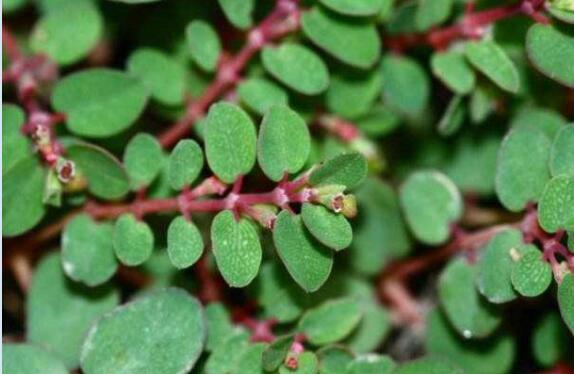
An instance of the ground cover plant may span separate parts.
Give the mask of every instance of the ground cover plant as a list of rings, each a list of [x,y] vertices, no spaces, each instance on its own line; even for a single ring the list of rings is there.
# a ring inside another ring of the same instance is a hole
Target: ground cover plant
[[[437,373],[568,373],[574,371],[574,2],[570,0],[217,0],[3,0],[2,210],[3,256],[3,372],[7,374],[114,373],[300,374]]]

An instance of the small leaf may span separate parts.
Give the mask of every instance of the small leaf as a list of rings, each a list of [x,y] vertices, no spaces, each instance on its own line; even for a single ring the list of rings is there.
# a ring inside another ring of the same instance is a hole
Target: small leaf
[[[521,295],[528,297],[534,297],[540,295],[549,287],[552,280],[552,271],[550,266],[542,257],[542,253],[533,245],[527,245],[524,248],[518,261],[513,264],[511,277],[513,286]]]
[[[320,0],[321,4],[333,10],[342,14],[353,16],[365,16],[374,15],[378,13],[382,8],[384,1],[382,0]]]
[[[96,196],[105,199],[118,199],[124,196],[129,190],[129,183],[128,176],[125,170],[115,157],[107,151],[95,145],[84,143],[76,143],[66,149],[68,157],[75,163],[78,168],[80,173],[87,179],[89,191]]]
[[[115,253],[119,260],[124,264],[130,266],[136,266],[142,264],[150,257],[154,247],[154,236],[149,226],[144,221],[139,221],[131,214],[126,213],[120,216],[116,222],[114,227],[113,242]]]
[[[397,365],[389,356],[379,356],[375,354],[367,354],[369,355],[359,356],[347,366],[347,374],[387,374],[396,373],[395,369]]]
[[[66,226],[62,234],[62,263],[65,273],[71,278],[76,281],[81,282],[89,286],[95,286],[104,283],[116,272],[117,266],[112,242],[113,228],[110,224],[105,223],[99,224],[93,221],[88,215],[80,214],[73,218]]]
[[[390,313],[385,310],[374,298],[369,299],[365,299],[361,304],[363,315],[361,322],[352,334],[345,340],[345,344],[354,352],[359,353],[366,353],[374,351],[383,342],[390,332],[392,327]]]
[[[123,159],[126,170],[130,178],[133,190],[138,190],[149,185],[159,174],[163,165],[163,156],[161,146],[154,136],[144,133],[139,133],[130,140],[125,149]]]
[[[284,361],[294,341],[294,335],[285,335],[277,337],[273,343],[271,343],[263,353],[262,361],[264,370],[271,372],[276,371],[281,365]]]
[[[319,364],[318,360],[316,356],[313,352],[309,351],[305,351],[300,354],[296,356],[297,362],[297,367],[295,370],[282,366],[279,369],[279,374],[316,374],[319,368]]]
[[[6,174],[10,169],[23,159],[27,158],[31,153],[31,148],[28,140],[24,134],[22,134],[21,129],[25,122],[25,116],[23,111],[18,106],[10,104],[2,104],[2,175]]]
[[[574,230],[574,176],[561,175],[551,179],[547,184],[543,191],[538,207],[538,220],[541,226],[545,231],[553,233],[559,230]]]
[[[312,292],[318,290],[326,281],[331,271],[333,263],[333,252],[327,248],[316,242],[305,231],[301,218],[290,213],[284,210],[278,215],[273,232],[273,239],[279,255],[293,279],[307,292]]]
[[[376,105],[370,109],[370,112],[359,118],[355,122],[358,128],[366,135],[374,137],[380,137],[392,132],[394,130],[400,125],[400,118],[390,110],[388,108],[381,105]]]
[[[180,140],[171,153],[168,162],[168,175],[170,186],[176,190],[182,190],[184,187],[189,186],[197,179],[203,167],[204,161],[203,153],[201,148],[194,140],[188,139]]]
[[[222,9],[226,17],[231,24],[240,29],[246,29],[250,27],[252,23],[252,15],[255,5],[255,0],[246,0],[239,2],[235,0],[217,0]]]
[[[92,323],[104,313],[114,308],[119,302],[119,293],[109,287],[93,289],[87,288],[72,282],[63,273],[60,256],[56,254],[50,254],[42,259],[35,270],[28,296],[26,308],[26,340],[48,349],[60,358],[70,370],[79,366],[80,351],[84,337]]]
[[[571,274],[566,274],[558,288],[558,302],[561,315],[563,320],[570,330],[573,335],[574,333],[574,276]]]
[[[557,132],[552,145],[550,160],[550,169],[553,176],[564,175],[574,176],[574,152],[572,151],[574,148],[574,125],[570,125],[568,126],[564,126],[561,130]]]
[[[515,299],[517,295],[512,285],[511,276],[513,264],[511,253],[513,251],[521,252],[522,242],[522,233],[515,229],[507,229],[495,235],[488,243],[479,261],[478,270],[477,286],[481,293],[492,303],[504,303]]]
[[[514,129],[507,134],[499,151],[495,185],[497,195],[502,204],[511,211],[522,211],[528,202],[537,202],[549,178],[549,169],[548,164],[550,149],[550,142],[542,132],[529,129]]]
[[[306,124],[302,118],[294,111],[285,106],[272,106],[264,117],[259,130],[258,149],[257,157],[260,165],[264,173],[273,181],[279,181],[287,173],[293,174],[299,171],[306,163],[310,152],[310,135]]]
[[[462,216],[463,207],[460,193],[457,188],[447,176],[435,171],[418,171],[410,176],[402,185],[400,191],[400,201],[406,216],[406,220],[414,234],[421,241],[428,244],[442,244],[450,237],[450,224],[458,220]]]
[[[458,367],[453,365],[447,358],[437,357],[431,355],[418,359],[407,362],[399,366],[392,374],[441,374],[445,373],[454,374],[461,374],[464,372]]]
[[[219,58],[221,49],[221,45],[218,34],[210,24],[201,20],[195,20],[188,24],[185,30],[186,40],[193,61],[202,69],[208,72],[213,72],[217,65]]]
[[[140,373],[144,370],[151,373],[164,374],[186,372],[192,369],[200,355],[204,345],[206,333],[203,311],[200,303],[183,290],[172,288],[149,293],[107,314],[92,326],[84,344],[81,357],[82,369],[86,374],[99,373]]]
[[[415,24],[418,30],[422,32],[427,30],[433,26],[440,24],[447,20],[452,13],[454,2],[453,0],[421,0],[418,5],[415,17]]]
[[[337,114],[345,118],[355,118],[365,114],[372,108],[373,104],[379,95],[382,81],[382,76],[379,70],[374,70],[367,73],[355,73],[345,72],[333,76],[326,94],[326,104],[330,112]]]
[[[237,90],[238,95],[242,102],[252,110],[261,115],[265,114],[273,105],[288,105],[288,95],[281,87],[270,81],[262,78],[249,78],[239,84]]]
[[[66,125],[71,132],[80,136],[99,138],[108,137],[122,132],[135,122],[145,107],[148,95],[146,88],[139,80],[125,73],[115,70],[100,68],[93,68],[74,73],[59,81],[52,94],[52,104],[55,110],[66,113]]]
[[[492,333],[495,328],[500,324],[501,318],[497,310],[492,308],[492,305],[485,302],[478,293],[475,287],[476,272],[476,268],[466,263],[464,259],[457,259],[450,262],[441,275],[439,282],[439,297],[447,316],[459,334],[468,339],[472,337],[484,337]]]
[[[552,367],[568,355],[568,348],[571,344],[571,338],[560,317],[558,312],[552,311],[547,313],[539,320],[534,328],[531,340],[531,345],[534,356],[540,365],[546,368]]]
[[[43,16],[35,26],[31,36],[30,45],[33,51],[47,54],[52,59],[62,65],[69,65],[87,56],[96,45],[102,36],[103,32],[103,21],[100,12],[92,1],[69,1],[67,2],[60,2],[59,7]]]
[[[45,214],[45,207],[43,203],[43,196],[45,176],[44,170],[34,155],[30,155],[21,159],[7,170],[3,169],[2,182],[2,232],[3,236],[15,236],[23,233],[36,226]]]
[[[464,120],[466,109],[463,103],[461,96],[454,96],[450,101],[438,124],[438,133],[444,136],[448,136],[452,135],[458,131]]]
[[[207,374],[224,374],[231,373],[237,366],[242,356],[249,349],[249,335],[244,329],[236,328],[230,336],[221,344],[215,348],[205,363],[203,371]]]
[[[312,172],[309,179],[310,183],[317,186],[326,185],[345,185],[349,190],[359,185],[363,180],[367,173],[367,164],[365,158],[359,153],[345,153],[330,159],[326,161]]]
[[[61,361],[51,353],[41,348],[31,344],[21,343],[5,343],[2,348],[2,372],[6,374],[34,374],[38,373],[49,374],[67,374],[69,372],[63,362]]]
[[[311,50],[306,47],[297,44],[289,43],[284,43],[277,47],[267,47],[263,49],[261,56],[264,67],[274,77],[289,87],[298,92],[308,95],[316,95],[326,90],[329,84],[329,74],[327,68],[322,60]]]
[[[344,298],[346,299],[331,300],[305,313],[299,322],[298,327],[301,332],[305,335],[309,342],[315,345],[324,345],[336,342],[349,335],[353,329],[357,326],[361,319],[362,313],[355,300],[351,298]]]
[[[348,247],[351,243],[353,235],[351,226],[343,215],[334,213],[322,205],[317,205],[304,203],[301,212],[301,216],[305,225],[314,237],[326,246],[336,250],[341,250]]]
[[[484,41],[466,43],[465,52],[466,56],[472,65],[486,76],[502,89],[512,93],[517,93],[520,87],[520,78],[517,70],[514,64],[500,46],[493,41]]]
[[[250,283],[258,273],[262,257],[262,250],[258,234],[253,224],[248,220],[243,218],[236,221],[232,211],[226,210],[217,214],[213,221],[211,228],[211,239],[213,246],[213,250],[218,268],[226,282],[232,287],[244,287]]]
[[[240,357],[237,365],[231,373],[234,374],[252,373],[257,374],[264,374],[263,367],[263,362],[262,358],[263,354],[268,345],[267,343],[263,343],[259,342],[250,345]]]
[[[347,368],[354,358],[352,352],[348,348],[341,345],[328,345],[317,351],[317,356],[319,360],[321,372],[336,374],[347,374]]]
[[[521,108],[512,119],[510,126],[512,128],[529,128],[535,131],[542,131],[549,139],[551,141],[556,138],[556,135],[563,126],[567,124],[566,119],[559,113],[550,109],[530,106],[526,106]]]
[[[416,61],[407,57],[392,55],[387,55],[382,59],[381,68],[384,81],[382,87],[383,96],[386,104],[400,113],[412,117],[416,117],[420,115],[427,105],[430,94],[430,84],[427,75]]]
[[[140,48],[130,55],[127,62],[127,68],[129,72],[140,79],[151,94],[152,98],[162,104],[169,105],[178,105],[183,103],[186,83],[186,73],[184,68],[176,61],[169,56],[158,50],[149,48]]]
[[[338,15],[320,7],[316,7],[302,14],[301,21],[303,32],[311,41],[331,55],[345,63],[357,68],[366,69],[372,66],[378,59],[380,55],[380,40],[375,26],[371,21],[352,19]]]
[[[468,66],[462,53],[449,51],[447,52],[433,53],[431,60],[431,66],[433,74],[438,78],[450,89],[456,93],[462,95],[470,93],[473,89],[475,85],[476,79],[475,75],[472,69]],[[432,1],[426,0],[425,3],[432,3]]]
[[[234,327],[232,323],[228,312],[225,306],[220,303],[210,303],[205,308],[205,312],[207,324],[207,340],[205,349],[210,352],[222,345],[227,339],[233,335],[234,331]]]
[[[557,2],[549,2],[546,10],[555,18],[563,22],[570,24],[574,24],[574,13],[572,9],[568,9],[568,0],[564,2],[566,4],[564,8],[557,5]]]
[[[574,76],[571,63],[574,59],[574,36],[550,25],[540,24],[536,23],[531,26],[526,36],[526,50],[530,60],[538,70],[550,78],[568,87],[574,88]]]
[[[171,263],[178,269],[183,269],[193,265],[202,255],[204,246],[203,239],[197,227],[191,222],[185,219],[182,215],[172,220],[168,228],[167,237],[167,249]]]
[[[232,183],[238,177],[249,173],[255,164],[256,152],[256,132],[254,124],[248,115],[236,105],[228,103],[221,102],[211,106],[207,118],[207,127],[205,139],[207,161],[212,171],[225,183]]]

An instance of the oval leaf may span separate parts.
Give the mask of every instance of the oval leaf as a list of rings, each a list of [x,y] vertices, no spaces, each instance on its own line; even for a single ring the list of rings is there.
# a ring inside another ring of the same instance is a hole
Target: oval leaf
[[[346,299],[332,300],[328,301],[317,307],[306,312],[299,322],[298,327],[301,332],[305,335],[309,342],[315,345],[324,345],[336,342],[342,339],[351,333],[361,320],[362,314],[357,302],[352,298],[344,298]]]
[[[550,25],[536,23],[529,28],[526,38],[526,50],[529,58],[538,70],[550,78],[568,87],[574,88],[574,76],[571,63],[574,59],[574,36]]]
[[[382,0],[319,0],[322,4],[339,13],[354,16],[365,16],[377,14],[381,9],[383,5],[384,1]]]
[[[348,247],[351,243],[353,236],[351,225],[342,214],[336,214],[325,207],[321,205],[315,205],[308,203],[304,203],[301,212],[301,216],[307,228],[315,238],[328,247],[337,250],[341,250]]]
[[[149,185],[159,174],[163,165],[163,155],[161,146],[154,136],[149,134],[141,133],[133,137],[127,145],[125,149],[123,159],[126,170],[130,178],[133,189],[138,190]]]
[[[217,265],[223,277],[230,286],[235,287],[243,287],[249,284],[255,277],[258,273],[262,257],[262,250],[258,234],[254,225],[248,220],[243,218],[237,221],[231,211],[226,210],[217,214],[213,221],[211,228],[211,239],[213,246],[213,250]]]
[[[33,374],[37,373],[54,374],[65,374],[69,373],[64,363],[57,358],[51,353],[37,346],[29,344],[19,344],[9,343],[2,346],[2,372],[6,374]]]
[[[339,155],[326,161],[312,172],[308,181],[313,185],[341,185],[345,186],[349,189],[356,187],[363,181],[367,173],[367,163],[364,157],[359,153],[349,153]]]
[[[242,102],[252,110],[261,115],[265,114],[273,105],[288,105],[288,96],[284,89],[272,82],[268,80],[260,78],[251,78],[241,82],[238,86],[237,91],[238,95]]]
[[[255,0],[246,0],[239,2],[235,0],[217,0],[222,9],[226,17],[231,24],[240,29],[246,29],[250,27],[252,23],[252,15],[255,5]]]
[[[450,89],[456,93],[463,95],[470,93],[475,86],[476,78],[473,71],[466,62],[463,54],[458,52],[442,52],[438,53],[434,53],[431,59],[431,68],[434,75],[438,78]],[[425,1],[428,3],[432,3],[432,1]]]
[[[501,47],[493,41],[467,42],[465,49],[465,53],[471,64],[501,88],[509,92],[514,93],[518,92],[520,85],[520,80],[517,69],[512,61]]]
[[[194,264],[202,255],[204,246],[203,239],[200,232],[194,224],[183,217],[179,216],[172,220],[168,228],[167,237],[167,250],[171,262],[177,269],[184,269]]]
[[[208,72],[214,71],[217,65],[221,49],[221,44],[217,33],[209,23],[201,20],[195,20],[188,25],[185,30],[186,39],[190,54],[194,62],[202,69]]]
[[[279,181],[287,173],[293,174],[300,170],[305,164],[308,158],[310,151],[310,135],[306,124],[302,118],[294,111],[285,106],[272,106],[264,117],[259,130],[258,148],[257,159],[264,173],[273,181]]]
[[[25,122],[25,114],[18,106],[10,104],[2,104],[2,175],[6,174],[12,166],[16,165],[21,160],[25,158],[31,154],[31,148],[28,139],[21,131],[21,129]]]
[[[574,275],[570,274],[566,274],[558,288],[558,302],[562,318],[570,330],[573,335],[574,333]]]
[[[553,233],[559,230],[574,230],[574,176],[570,176],[562,175],[551,179],[547,184],[543,191],[538,207],[538,220],[541,226],[545,231]]]
[[[540,251],[533,245],[526,245],[522,252],[519,260],[515,262],[512,268],[512,283],[514,287],[522,296],[533,297],[540,295],[550,286],[552,279],[552,271],[549,263],[544,260]]]
[[[557,132],[552,145],[550,160],[550,168],[553,176],[564,175],[574,176],[574,152],[572,151],[574,148],[574,125],[568,125],[570,126],[565,126]]]
[[[203,167],[204,159],[203,153],[201,148],[194,140],[188,139],[180,140],[169,156],[168,169],[168,175],[170,186],[176,190],[180,190],[187,186],[190,186],[198,177]]]
[[[124,264],[130,266],[136,266],[141,264],[147,260],[151,255],[154,247],[154,236],[149,226],[144,221],[139,221],[131,214],[124,214],[119,217],[114,226],[113,239],[113,244],[116,256]]]

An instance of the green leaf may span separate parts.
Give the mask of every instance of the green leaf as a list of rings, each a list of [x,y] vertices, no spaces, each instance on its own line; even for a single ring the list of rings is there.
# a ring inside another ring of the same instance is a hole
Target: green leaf
[[[561,175],[551,179],[547,184],[543,191],[538,207],[538,220],[542,228],[548,232],[555,232],[559,230],[574,230],[574,176]]]
[[[2,174],[5,174],[20,161],[28,157],[31,153],[31,148],[28,140],[24,134],[22,134],[21,129],[25,122],[25,114],[18,106],[10,104],[2,104]]]
[[[21,343],[18,344],[12,343],[3,344],[2,351],[2,372],[6,374],[35,374],[39,373],[48,374],[65,374],[69,373],[63,362],[58,359],[51,353],[41,348],[34,345]]]
[[[81,357],[82,369],[86,374],[97,373],[140,373],[144,371],[161,374],[186,372],[193,368],[203,349],[206,333],[203,310],[200,303],[183,290],[173,288],[150,293],[114,310],[106,315],[92,326],[84,344]]]
[[[119,293],[110,287],[90,289],[70,281],[62,271],[61,260],[59,254],[50,254],[42,259],[35,270],[28,296],[26,308],[26,340],[48,349],[61,359],[69,369],[78,367],[81,346],[86,333],[93,322],[103,314],[112,309],[119,303]]]
[[[2,232],[3,236],[15,236],[25,232],[37,225],[45,214],[45,207],[43,203],[43,196],[45,176],[44,170],[34,155],[31,155],[21,159],[17,162],[8,170],[3,170],[2,181]]]
[[[298,329],[305,335],[309,342],[315,345],[324,345],[336,342],[349,335],[361,320],[362,314],[360,309],[355,300],[351,298],[343,298],[345,299],[331,300],[324,303],[317,307],[306,312],[299,322]]]
[[[124,264],[130,266],[136,266],[142,264],[150,257],[154,247],[154,235],[149,226],[144,221],[138,221],[131,213],[125,213],[120,216],[115,223],[113,235],[113,244],[116,256]]]
[[[176,190],[182,190],[184,187],[189,186],[197,179],[203,167],[204,161],[203,153],[201,148],[194,140],[188,139],[180,140],[169,156],[168,167],[168,173],[169,183],[172,188]]]
[[[486,87],[481,85],[477,85],[471,94],[469,102],[469,112],[471,120],[473,124],[479,124],[483,122],[490,115],[496,110],[496,106],[497,98],[494,92],[490,87]]]
[[[460,368],[455,366],[445,358],[437,357],[431,355],[418,359],[407,362],[398,367],[392,374],[442,374],[446,373],[455,374],[462,374],[463,372]]]
[[[412,117],[418,117],[426,107],[430,96],[430,83],[426,73],[415,60],[402,56],[390,55],[386,55],[382,60],[381,68],[384,82],[383,81],[382,90],[385,103],[400,113]]]
[[[559,130],[554,138],[552,146],[550,158],[550,169],[553,176],[557,176],[563,174],[571,176],[574,176],[574,152],[571,151],[574,149],[574,125],[564,126],[560,131]]]
[[[353,238],[353,234],[351,226],[345,217],[341,214],[337,214],[321,205],[316,205],[308,203],[304,203],[301,212],[301,216],[305,225],[312,235],[319,241],[326,246],[338,251],[347,248],[351,243]]]
[[[558,82],[568,87],[574,87],[574,76],[571,63],[574,59],[574,36],[550,25],[535,24],[530,27],[526,36],[526,50],[529,58],[536,68],[549,78]]]
[[[237,365],[231,373],[232,374],[240,374],[247,373],[260,374],[264,374],[262,357],[264,352],[268,345],[267,343],[263,343],[255,343],[250,345],[246,350],[240,357]]]
[[[520,78],[517,70],[513,62],[499,45],[491,41],[484,40],[466,43],[465,54],[469,61],[475,68],[481,72],[502,89],[512,93],[517,93],[520,87]]]
[[[290,88],[298,92],[308,95],[316,95],[326,90],[329,84],[329,73],[325,64],[312,50],[298,44],[288,43],[284,43],[277,47],[268,47],[264,48],[261,54],[262,61],[266,71]]]
[[[476,79],[474,72],[468,65],[462,53],[451,51],[434,53],[431,58],[431,67],[433,74],[445,84],[450,89],[457,94],[464,95],[470,93],[473,89],[475,87]],[[433,3],[433,1],[425,0],[425,3]]]
[[[366,135],[374,137],[381,137],[393,131],[400,125],[400,121],[399,117],[386,107],[380,105],[376,105],[371,108],[370,112],[356,120],[355,123],[360,130]]]
[[[549,287],[552,280],[552,271],[549,263],[544,260],[540,251],[536,246],[531,244],[524,247],[519,259],[514,264],[512,268],[511,278],[514,288],[522,295],[528,297],[534,297],[540,295]]]
[[[248,115],[236,105],[228,103],[221,102],[211,106],[207,118],[207,127],[205,139],[207,161],[212,171],[225,183],[232,183],[238,177],[249,173],[255,164],[256,152],[256,132],[254,124]]]
[[[250,27],[252,23],[252,15],[255,5],[255,0],[245,0],[239,2],[235,0],[217,0],[224,13],[229,22],[236,27],[240,29],[246,29]]]
[[[110,279],[116,271],[117,267],[112,241],[113,231],[112,225],[105,223],[99,224],[95,222],[87,214],[80,214],[73,218],[66,226],[62,234],[62,265],[65,273],[71,278],[76,281],[81,282],[89,286],[95,286],[103,283]]]
[[[309,131],[305,122],[296,112],[285,106],[273,106],[267,112],[264,117],[259,130],[258,149],[257,155],[258,161],[265,175],[274,181],[279,181],[283,177],[285,173],[293,174],[299,171],[306,163],[310,152],[310,136]]]
[[[341,61],[356,68],[366,69],[370,67],[379,59],[380,53],[380,40],[375,25],[368,20],[354,19],[338,15],[320,7],[316,7],[311,10],[303,13],[301,20],[303,32],[311,41],[331,55]]]
[[[221,44],[216,30],[207,22],[200,20],[195,20],[188,24],[185,30],[186,40],[192,60],[203,70],[209,72],[213,72],[217,65],[221,50]]]
[[[320,0],[321,4],[333,10],[342,14],[353,16],[365,16],[374,15],[381,11],[383,6],[384,0]]]
[[[126,146],[123,158],[126,171],[130,178],[133,190],[138,190],[149,185],[159,174],[163,165],[163,155],[161,146],[154,136],[144,133],[139,133],[130,140]]]
[[[454,2],[453,0],[420,0],[415,15],[415,24],[419,32],[425,31],[436,25],[440,24],[447,20],[452,13]]]
[[[76,143],[66,149],[68,157],[75,163],[78,168],[80,173],[87,179],[89,191],[96,196],[105,199],[118,199],[124,196],[129,190],[129,180],[126,171],[116,158],[110,153],[102,148],[91,144],[83,143]]]
[[[187,220],[182,216],[178,216],[172,220],[168,228],[167,237],[167,249],[171,263],[178,269],[183,269],[192,266],[202,255],[204,247],[203,239],[198,229],[192,222]]]
[[[429,314],[427,320],[426,343],[426,349],[429,354],[438,358],[442,358],[459,366],[464,373],[477,374],[481,373],[496,374],[502,374],[510,372],[513,363],[516,348],[515,343],[510,335],[501,334],[497,334],[489,338],[481,339],[466,339],[460,336],[451,328],[446,319],[437,309]]]
[[[99,9],[90,1],[69,1],[63,3],[57,8],[40,18],[32,31],[30,45],[34,52],[44,53],[61,65],[68,65],[76,62],[87,56],[94,48],[103,35],[103,21]]]
[[[294,336],[291,334],[277,337],[274,342],[270,344],[264,352],[262,357],[263,365],[264,370],[271,372],[276,371],[281,365],[284,361],[294,341]]]
[[[539,364],[545,368],[549,368],[557,364],[559,360],[566,357],[568,353],[568,347],[571,346],[571,338],[562,321],[558,312],[551,311],[543,316],[537,323],[532,334],[531,343],[533,354]]]
[[[488,243],[478,263],[478,271],[477,286],[480,292],[492,303],[504,303],[515,299],[517,295],[512,285],[511,276],[513,264],[511,253],[513,251],[520,251],[522,244],[522,233],[515,229],[507,229],[495,235]]]
[[[317,356],[320,363],[320,373],[341,374],[347,374],[347,369],[350,363],[351,364],[354,357],[352,353],[348,348],[341,345],[330,345],[324,347],[317,351]]]
[[[574,276],[571,274],[566,274],[563,279],[558,288],[558,302],[561,315],[563,320],[573,334],[574,334]]]
[[[132,125],[143,111],[147,103],[148,93],[144,85],[137,79],[120,71],[103,68],[92,68],[71,74],[57,83],[52,95],[52,104],[55,110],[66,113],[66,124],[69,130],[75,134],[81,136],[99,138],[108,137],[120,133]]]
[[[262,309],[264,318],[275,318],[279,322],[283,323],[292,321],[299,317],[303,310],[307,296],[305,293],[292,282],[287,272],[283,269],[279,263],[273,262],[268,262],[262,266],[260,273],[257,279],[256,288],[256,293],[258,302]]]
[[[313,292],[319,289],[325,282],[329,276],[333,263],[333,252],[315,241],[310,236],[305,230],[301,218],[284,210],[278,215],[273,232],[273,239],[279,255],[293,279],[307,292]]]
[[[463,208],[461,196],[457,188],[448,177],[439,172],[433,171],[419,171],[410,175],[400,188],[400,200],[408,224],[416,237],[421,241],[427,244],[442,244],[450,237],[450,225],[462,216]]]
[[[375,354],[368,354],[370,355],[359,356],[347,366],[347,373],[352,374],[387,374],[396,373],[395,369],[397,365],[389,356],[379,356]]]
[[[350,251],[352,268],[362,274],[369,275],[377,274],[390,261],[408,254],[410,247],[410,242],[399,204],[398,198],[392,188],[373,177],[369,177],[356,191],[359,215],[356,220],[356,225],[353,230],[353,243]],[[380,222],[386,222],[382,226]]]
[[[305,351],[300,354],[296,356],[297,362],[297,369],[293,370],[282,365],[279,369],[279,374],[313,374],[317,373],[319,367],[319,363],[316,356],[313,352]]]
[[[444,136],[448,136],[452,135],[458,131],[464,120],[466,112],[466,108],[463,104],[462,96],[457,95],[452,98],[449,103],[438,124],[438,133]]]
[[[241,101],[252,110],[261,115],[265,114],[273,105],[288,105],[288,95],[281,87],[270,81],[262,78],[249,78],[239,84],[237,90],[238,95]]]
[[[9,14],[18,11],[28,3],[28,0],[4,0],[2,3],[2,10],[7,14]]]
[[[318,186],[327,185],[341,185],[345,186],[349,189],[356,187],[363,181],[367,173],[367,163],[364,157],[359,153],[346,153],[334,157],[326,161],[313,171],[310,176],[309,181],[312,185]]]
[[[207,324],[207,340],[205,349],[210,352],[217,348],[233,335],[234,331],[233,325],[230,319],[229,313],[224,305],[220,303],[210,303],[205,308],[205,312]]]
[[[562,8],[555,3],[550,2],[546,8],[547,11],[555,18],[563,22],[570,24],[574,24],[574,13],[572,9],[568,9],[568,5]],[[566,0],[564,4],[568,4],[568,0]]]
[[[390,314],[372,297],[361,301],[361,307],[363,315],[361,322],[352,334],[345,340],[345,344],[354,352],[359,353],[367,353],[375,350],[380,346],[391,330],[391,319]]]
[[[380,93],[380,89],[382,81],[382,76],[379,70],[373,70],[367,73],[352,73],[347,71],[332,76],[331,82],[326,94],[326,105],[330,112],[334,113],[346,118],[355,118],[369,112]]]
[[[450,262],[440,276],[438,288],[439,298],[448,318],[453,325],[457,332],[467,339],[473,337],[484,337],[490,335],[493,331],[501,323],[501,318],[497,310],[485,301],[477,291],[475,287],[475,281],[478,269],[474,266],[469,265],[464,259],[457,259]]]
[[[249,349],[249,333],[237,327],[230,336],[221,344],[215,348],[207,360],[203,371],[207,374],[224,374],[231,373],[235,367],[237,367],[242,356]]]
[[[176,61],[169,56],[158,50],[149,48],[140,48],[133,52],[129,57],[127,63],[127,68],[130,73],[139,78],[150,93],[152,98],[162,104],[169,105],[178,105],[183,103],[186,84],[186,73],[184,68]]]
[[[512,128],[528,128],[533,129],[536,131],[542,131],[549,139],[551,142],[555,138],[557,133],[567,122],[565,118],[558,112],[545,108],[541,108],[529,106],[522,107],[512,119],[510,126]]]
[[[495,185],[496,193],[500,201],[507,209],[515,212],[520,211],[530,202],[537,202],[550,176],[548,164],[550,149],[550,142],[542,132],[529,129],[513,129],[506,136],[499,151]]]
[[[228,210],[224,210],[216,215],[211,226],[211,239],[213,246],[213,251],[217,264],[218,268],[226,282],[232,287],[244,287],[250,283],[256,277],[261,263],[262,255],[262,250],[258,234],[255,227],[252,222],[244,218],[236,220],[233,213]]]

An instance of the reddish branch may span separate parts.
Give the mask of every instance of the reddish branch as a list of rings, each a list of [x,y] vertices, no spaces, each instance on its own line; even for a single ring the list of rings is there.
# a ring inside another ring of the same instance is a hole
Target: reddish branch
[[[475,39],[483,36],[488,26],[498,21],[512,17],[519,14],[530,17],[537,22],[544,23],[548,23],[548,20],[541,12],[544,6],[544,0],[523,0],[515,4],[499,6],[477,12],[473,12],[471,7],[467,8],[467,11],[460,21],[452,25],[441,28],[433,29],[426,33],[413,33],[385,37],[385,44],[392,50],[398,52],[417,46],[427,45],[437,50],[443,50],[457,40],[464,39]]]
[[[186,135],[194,122],[203,116],[211,104],[239,81],[241,72],[256,53],[265,46],[298,29],[299,25],[300,11],[298,7],[298,0],[278,0],[275,8],[260,24],[248,32],[247,42],[233,57],[221,60],[219,66],[216,78],[207,88],[199,98],[189,104],[183,117],[170,128],[159,136],[159,141],[165,149],[172,146],[180,139]]]

